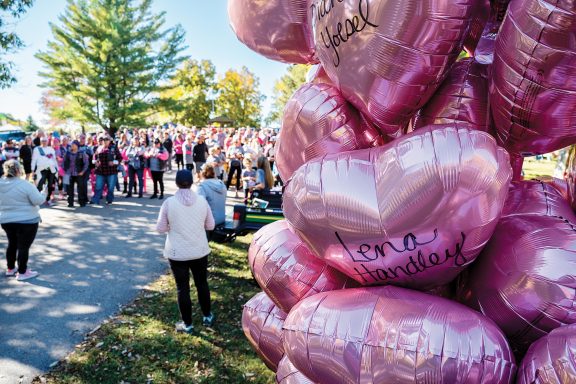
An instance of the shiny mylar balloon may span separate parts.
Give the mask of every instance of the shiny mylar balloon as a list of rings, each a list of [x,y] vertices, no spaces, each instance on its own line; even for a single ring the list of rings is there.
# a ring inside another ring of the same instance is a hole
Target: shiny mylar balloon
[[[363,285],[384,284],[400,285],[425,290],[448,283],[473,261],[489,239],[498,221],[507,192],[511,173],[508,154],[498,146],[491,136],[483,132],[444,126],[421,129],[379,148],[329,155],[308,162],[295,173],[284,194],[284,213],[289,222],[314,253]]]
[[[513,184],[501,219],[493,236],[469,271],[469,275],[460,288],[459,296],[463,302],[477,309],[496,322],[508,337],[512,345],[519,354],[525,351],[531,343],[556,328],[576,322],[576,237],[575,216],[555,188],[544,183],[522,183]]]
[[[309,17],[307,0],[269,0],[265,1],[253,0],[228,0],[228,12],[231,26],[240,41],[253,50],[270,59],[290,63],[300,63],[304,64],[316,62],[314,55],[314,47],[311,24]]]
[[[275,372],[280,361],[284,354],[283,341],[283,326],[286,314],[280,310],[264,292],[261,292],[248,301],[244,306],[242,318],[242,325],[244,333],[252,346],[265,363],[267,367]]]
[[[511,152],[536,154],[550,152],[567,146],[576,142],[576,56],[576,3],[571,1],[517,0],[511,2],[497,39],[490,88],[490,103],[499,142]]]
[[[433,124],[446,124],[453,123],[457,126],[463,125],[478,130],[489,132],[488,89],[487,66],[477,63],[472,57],[457,62],[450,71],[447,77],[432,98],[419,112],[415,122],[414,129]]]
[[[566,167],[565,175],[568,191],[568,200],[573,210],[576,210],[576,146],[572,146],[569,150],[568,155],[568,159]]]
[[[265,226],[256,233],[250,247],[248,256],[250,267],[255,278],[261,287],[281,310],[288,313],[295,304],[304,298],[320,292],[346,288],[352,286],[357,286],[356,282],[328,265],[322,260],[316,257],[291,229],[286,220],[280,220]]]
[[[303,374],[294,366],[286,355],[285,355],[280,362],[276,374],[276,382],[279,384],[314,384],[314,382],[309,379]]]
[[[282,180],[289,180],[294,171],[307,161],[326,154],[367,148],[382,145],[383,140],[379,133],[373,126],[364,124],[358,112],[345,100],[340,92],[334,86],[324,83],[307,83],[302,86],[291,98],[286,104],[279,139],[276,145],[276,164]]]
[[[464,42],[463,49],[471,56],[473,56],[476,47],[478,43],[482,36],[482,32],[483,32],[490,15],[490,0],[483,0],[478,2],[476,8],[473,12],[473,16],[471,21],[470,30]]]
[[[480,40],[474,50],[473,55],[476,61],[482,64],[492,64],[494,59],[495,44],[499,29],[501,24],[504,19],[510,0],[490,0],[490,15],[480,38]]]
[[[342,0],[336,1],[314,0],[310,7],[317,55],[327,73],[346,98],[382,130],[385,134],[396,135],[403,130],[417,110],[423,106],[443,80],[444,76],[461,52],[464,40],[469,32],[472,18],[481,0],[438,1],[432,0]]]
[[[455,302],[402,288],[389,286],[359,288],[321,293],[304,300],[294,307],[286,319],[284,326],[284,344],[286,353],[293,365],[314,382],[325,383],[395,383],[462,384],[466,383],[503,384],[511,383],[516,369],[513,357],[503,334],[489,319]]]
[[[531,345],[518,370],[517,384],[569,384],[576,383],[576,324],[559,328],[552,331],[546,336],[541,338]]]

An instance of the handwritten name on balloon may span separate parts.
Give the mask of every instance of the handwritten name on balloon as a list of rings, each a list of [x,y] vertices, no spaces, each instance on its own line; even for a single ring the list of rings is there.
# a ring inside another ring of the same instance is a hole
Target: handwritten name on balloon
[[[358,0],[358,14],[337,23],[331,27],[326,25],[320,33],[320,36],[325,47],[334,51],[335,56],[333,61],[336,68],[340,65],[340,54],[339,47],[343,44],[347,43],[352,36],[363,31],[368,26],[376,28],[379,26],[370,20],[370,5],[369,0]],[[334,7],[340,3],[344,3],[344,0],[321,0],[311,5],[312,18],[321,21],[328,16]]]
[[[353,262],[360,264],[354,269],[359,277],[366,283],[379,283],[389,281],[408,276],[414,276],[436,266],[444,265],[452,260],[455,266],[460,267],[465,265],[469,262],[462,252],[466,238],[465,232],[461,232],[461,238],[457,240],[453,247],[448,247],[442,252],[425,252],[419,248],[433,243],[438,238],[438,231],[436,228],[431,239],[423,241],[419,240],[414,234],[410,233],[403,237],[402,244],[395,244],[389,241],[379,244],[372,245],[364,243],[359,246],[354,254],[336,231],[335,236]],[[383,268],[370,269],[366,264],[381,258],[386,258],[386,252],[393,252],[400,254],[412,252],[407,258],[408,262],[405,264]]]

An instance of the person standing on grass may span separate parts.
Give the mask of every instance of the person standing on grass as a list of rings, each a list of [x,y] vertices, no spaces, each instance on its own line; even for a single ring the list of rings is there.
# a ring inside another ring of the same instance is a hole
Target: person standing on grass
[[[192,305],[190,295],[190,271],[192,274],[197,292],[198,301],[203,315],[203,325],[210,326],[214,323],[214,316],[211,311],[211,301],[207,275],[209,248],[206,232],[214,229],[215,225],[211,209],[205,198],[191,190],[193,180],[191,171],[181,170],[176,173],[176,184],[179,188],[175,195],[167,199],[161,206],[156,227],[158,232],[167,234],[163,255],[168,259],[177,287],[178,304],[182,321],[176,324],[176,331],[189,333],[193,332],[192,317]]]
[[[16,276],[19,281],[30,279],[35,277],[39,274],[28,267],[29,250],[36,236],[40,221],[39,207],[46,199],[45,188],[41,193],[29,182],[23,179],[25,172],[18,160],[8,160],[3,165],[4,176],[0,180],[0,223],[7,236],[8,244],[6,251],[7,269],[5,274],[7,277]],[[16,260],[19,264],[16,269]]]

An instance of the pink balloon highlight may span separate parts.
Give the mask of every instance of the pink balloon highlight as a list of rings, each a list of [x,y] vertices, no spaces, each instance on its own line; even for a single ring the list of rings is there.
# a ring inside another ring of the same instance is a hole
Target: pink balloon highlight
[[[500,221],[490,241],[469,271],[469,275],[460,288],[459,293],[462,301],[491,318],[504,332],[515,349],[520,355],[536,340],[556,328],[576,322],[576,226],[576,218],[567,203],[555,188],[543,182],[522,182],[513,184]]]
[[[288,313],[295,304],[304,298],[321,292],[359,286],[356,282],[328,265],[322,260],[316,257],[292,230],[287,221],[281,220],[265,226],[256,233],[249,249],[248,260],[254,276],[260,286],[280,309]]]
[[[281,359],[284,355],[283,340],[283,326],[286,314],[276,307],[270,298],[263,292],[261,292],[248,301],[244,306],[242,317],[242,328],[247,338],[251,345],[261,358],[268,368],[275,372]]]
[[[413,116],[431,97],[462,50],[464,41],[470,30],[475,11],[482,0],[459,0],[454,2],[426,0],[348,0],[336,1],[317,0],[312,2],[311,13],[317,57],[333,82],[342,92],[344,96],[384,133],[396,137],[404,130]]]
[[[289,314],[284,325],[284,342],[286,353],[295,367],[314,382],[355,384],[360,383],[413,383],[424,382],[428,384],[501,383],[511,383],[516,369],[513,357],[503,334],[489,319],[455,302],[402,288],[388,286],[350,289],[321,293],[301,301]]]
[[[517,384],[552,383],[565,384],[576,383],[576,325],[571,325],[553,330],[546,336],[538,340],[531,345],[518,370]]]
[[[510,152],[522,154],[538,154],[550,152],[576,143],[576,70],[576,3],[544,0],[518,0],[511,2],[497,39],[490,88],[490,103],[499,141]]]
[[[240,41],[254,51],[270,59],[283,62],[304,64],[317,62],[314,56],[314,47],[311,24],[309,17],[307,0],[268,0],[264,1],[252,0],[228,0],[228,12],[231,26]]]
[[[478,63],[472,58],[460,60],[455,64],[438,90],[426,105],[418,112],[414,126],[414,130],[428,125],[445,124],[452,124],[491,133],[488,102],[488,79],[487,66]]]
[[[372,147],[382,145],[384,141],[379,132],[371,124],[364,124],[358,112],[348,103],[334,86],[324,83],[309,83],[302,86],[292,97],[288,102],[285,108],[282,126],[276,146],[276,157],[278,170],[283,180],[288,180],[297,169],[309,160],[328,154]]]
[[[278,368],[276,375],[276,383],[281,384],[316,384],[309,379],[303,374],[294,366],[286,355],[285,355],[279,363]]]
[[[315,254],[337,269],[364,285],[392,284],[427,290],[449,283],[473,261],[490,238],[497,223],[507,194],[511,173],[508,154],[487,133],[449,126],[437,126],[424,128],[378,148],[329,155],[309,161],[295,173],[284,194],[284,211],[287,220]]]

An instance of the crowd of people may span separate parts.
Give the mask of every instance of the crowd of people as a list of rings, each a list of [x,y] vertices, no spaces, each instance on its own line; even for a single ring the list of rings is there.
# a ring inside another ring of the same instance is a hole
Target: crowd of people
[[[115,200],[115,192],[121,192],[127,198],[142,198],[147,191],[147,180],[153,182],[149,198],[164,199],[164,173],[177,169],[176,182],[178,189],[176,195],[165,200],[160,211],[157,229],[168,236],[163,256],[168,257],[178,288],[178,301],[182,319],[178,331],[191,332],[189,278],[189,272],[193,273],[205,325],[211,325],[214,320],[210,307],[210,296],[207,281],[208,242],[210,231],[217,225],[224,224],[227,193],[234,183],[236,198],[243,189],[245,202],[251,194],[263,194],[282,182],[275,171],[275,132],[269,129],[259,130],[248,128],[192,128],[169,126],[146,129],[124,129],[112,137],[104,132],[71,136],[39,130],[18,143],[8,139],[3,145],[0,159],[3,176],[0,180],[0,223],[8,238],[6,276],[24,280],[36,277],[38,273],[28,268],[28,254],[37,232],[40,221],[39,206],[52,207],[57,199],[66,199],[69,207],[97,204],[104,198],[107,206]],[[194,177],[201,182],[193,190]]]
[[[76,203],[81,207],[91,204],[100,204],[102,199],[108,205],[113,203],[117,192],[128,198],[143,198],[147,192],[152,199],[164,199],[164,173],[182,169],[190,170],[198,181],[206,179],[204,193],[213,194],[214,180],[222,180],[227,191],[234,185],[236,198],[242,191],[245,203],[254,191],[266,191],[282,183],[275,168],[275,131],[271,129],[256,130],[252,128],[192,128],[170,125],[168,126],[143,129],[122,129],[113,137],[104,132],[89,134],[67,135],[39,130],[18,143],[10,140],[3,144],[0,161],[17,160],[22,164],[27,179],[35,184],[40,192],[47,185],[45,207],[53,206],[58,199],[67,200],[69,207],[74,207]],[[207,179],[203,172],[206,165],[211,165]]]

